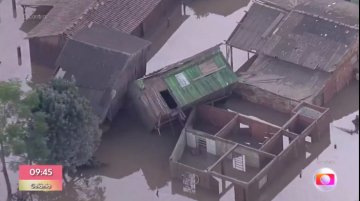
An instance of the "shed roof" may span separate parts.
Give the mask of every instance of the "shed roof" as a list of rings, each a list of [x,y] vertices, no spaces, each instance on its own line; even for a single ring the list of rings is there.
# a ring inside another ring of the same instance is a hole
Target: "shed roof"
[[[346,26],[337,24],[323,19],[301,14],[296,12],[292,12],[278,29],[267,42],[263,50],[264,54],[279,58],[279,59],[303,66],[312,69],[317,69],[329,72],[334,71],[338,65],[351,48],[358,38],[358,30],[350,28]]]
[[[94,25],[90,28],[84,29],[66,43],[57,61],[57,66],[59,66],[65,71],[75,77],[79,86],[84,87],[103,90],[110,86],[115,72],[126,66],[126,64],[130,56],[139,51],[146,48],[150,45],[150,42],[121,32],[105,28],[99,25]]]
[[[107,113],[107,109],[111,101],[112,91],[114,83],[119,79],[119,76],[126,67],[129,60],[134,54],[146,48],[150,45],[150,42],[144,40],[127,34],[112,30],[106,28],[98,25],[93,25],[91,28],[87,28],[78,33],[74,38],[67,41],[56,63],[64,72],[63,79],[70,79],[75,78],[76,83],[82,95],[88,98],[94,110],[99,117],[103,120]],[[99,40],[100,36],[106,36],[106,39],[102,42]]]
[[[329,73],[317,70],[311,70],[295,64],[290,63],[264,55],[260,55],[255,61],[248,71],[244,74],[241,74],[240,82],[252,85],[275,94],[297,101],[306,101],[317,95],[321,90],[330,76]]]
[[[167,85],[177,101],[181,106],[185,106],[202,98],[229,86],[237,81],[237,77],[232,71],[229,65],[224,57],[220,51],[215,54],[208,56],[199,60],[195,60],[182,66],[181,69],[176,71],[169,74],[164,78]]]
[[[260,51],[263,47],[271,35],[273,31],[277,28],[278,24],[285,18],[288,12],[283,10],[268,6],[262,5],[263,4],[254,3],[233,32],[226,43],[234,47],[248,51]]]

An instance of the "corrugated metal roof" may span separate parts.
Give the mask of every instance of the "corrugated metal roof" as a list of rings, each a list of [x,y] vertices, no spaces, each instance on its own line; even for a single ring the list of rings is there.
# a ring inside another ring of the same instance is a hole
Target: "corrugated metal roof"
[[[335,23],[349,25],[347,26],[359,27],[359,7],[350,2],[343,0],[309,0],[306,2],[298,5],[295,9],[296,11],[303,12],[307,14],[326,19],[333,21]]]
[[[216,92],[237,82],[237,76],[233,73],[221,52],[219,52],[204,59],[204,60],[193,63],[188,64],[185,68],[168,75],[164,79],[172,94],[177,101],[180,106],[184,106],[196,101],[206,96]]]
[[[323,19],[301,14],[293,11],[284,22],[268,41],[263,50],[263,53],[277,58],[286,61],[312,69],[317,69],[329,72],[334,71],[337,67],[337,66],[348,52],[352,46],[358,39],[358,30],[353,29]]]
[[[267,6],[255,3],[254,3],[229,38],[227,43],[232,46],[243,50],[250,51],[254,50],[258,51],[262,50],[263,47],[275,29],[282,19],[284,19],[287,12]]]
[[[81,18],[73,27],[66,32],[71,35],[77,32],[87,26],[91,23],[97,23],[105,26],[111,28],[128,33],[133,32],[148,16],[156,7],[162,0],[107,0],[103,4],[97,5],[94,8],[84,15]]]

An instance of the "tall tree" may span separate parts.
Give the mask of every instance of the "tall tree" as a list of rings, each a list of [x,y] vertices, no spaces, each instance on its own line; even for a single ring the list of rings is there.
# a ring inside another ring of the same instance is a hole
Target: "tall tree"
[[[55,79],[48,84],[37,88],[37,92],[39,97],[39,106],[33,111],[45,114],[45,119],[48,126],[47,137],[47,144],[50,151],[48,161],[49,162],[62,164],[67,169],[74,170],[79,166],[86,164],[93,155],[100,143],[101,133],[99,126],[99,120],[92,110],[87,99],[81,96],[74,82],[59,79]]]
[[[0,82],[0,159],[7,189],[8,199],[10,199],[12,191],[6,163],[6,156],[10,154],[16,155],[24,157],[30,161],[40,161],[46,158],[47,153],[45,138],[44,138],[47,128],[46,124],[44,120],[44,115],[40,112],[36,112],[34,113],[31,111],[34,106],[38,105],[37,95],[33,93],[23,93],[21,90],[20,82],[14,80],[7,82]]]

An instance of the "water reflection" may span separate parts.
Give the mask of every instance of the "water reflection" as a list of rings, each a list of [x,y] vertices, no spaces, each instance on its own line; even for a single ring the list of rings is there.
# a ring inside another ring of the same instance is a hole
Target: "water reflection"
[[[104,201],[106,197],[105,196],[106,187],[102,186],[102,177],[98,176],[92,177],[86,176],[84,173],[72,178],[64,179],[63,192],[53,192],[49,193],[47,192],[39,193],[35,193],[31,195],[32,199],[38,201]]]
[[[210,13],[226,17],[230,15],[249,4],[250,0],[185,0],[184,3],[192,9],[197,17],[197,18],[201,18],[209,16]]]

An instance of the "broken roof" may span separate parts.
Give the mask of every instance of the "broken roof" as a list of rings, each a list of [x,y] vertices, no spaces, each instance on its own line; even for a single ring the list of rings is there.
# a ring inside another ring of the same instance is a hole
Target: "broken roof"
[[[306,101],[316,96],[321,90],[330,76],[329,73],[316,70],[315,71],[302,67],[298,65],[279,60],[268,56],[260,55],[247,72],[241,75],[240,82],[251,85],[281,96],[297,101]]]
[[[119,74],[127,65],[129,58],[139,51],[143,50],[149,46],[150,42],[136,37],[97,25],[93,25],[92,27],[83,30],[77,34],[74,38],[67,41],[56,63],[64,73],[63,78],[70,79],[75,78],[77,86],[79,86],[81,93],[90,100],[97,114],[102,118],[106,115],[106,109],[111,99],[111,90],[114,83],[119,78]],[[106,40],[100,41],[98,36],[106,36]],[[129,46],[134,43],[133,47]]]
[[[63,0],[57,1],[52,5],[53,7],[41,22],[32,30],[28,34],[27,38],[37,37],[52,36],[61,34],[74,35],[81,30],[93,23],[97,23],[126,33],[130,33],[142,23],[161,1],[162,0],[109,0],[100,2],[95,0]],[[43,0],[46,6],[50,1]],[[37,0],[41,3],[43,1]],[[21,5],[26,5],[26,1],[25,3]]]

